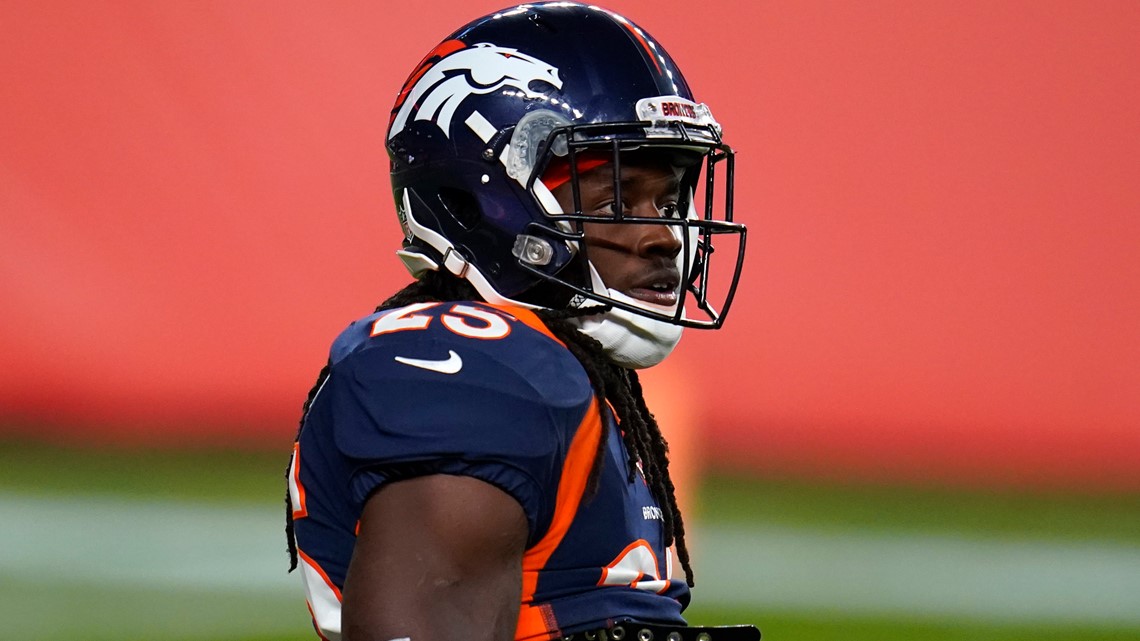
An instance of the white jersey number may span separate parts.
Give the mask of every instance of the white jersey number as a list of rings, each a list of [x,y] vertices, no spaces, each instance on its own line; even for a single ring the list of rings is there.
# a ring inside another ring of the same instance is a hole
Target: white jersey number
[[[624,585],[638,589],[661,593],[667,589],[672,575],[672,559],[671,550],[666,550],[666,566],[663,578],[658,566],[658,561],[649,543],[643,539],[639,539],[625,548],[612,563],[602,569],[602,575],[599,585]]]
[[[495,340],[504,338],[510,334],[511,328],[504,313],[489,311],[468,305],[456,304],[440,317],[442,324],[451,332],[463,337],[487,340]],[[402,331],[428,329],[433,317],[418,313],[440,303],[417,303],[390,311],[380,316],[372,325],[371,336]]]

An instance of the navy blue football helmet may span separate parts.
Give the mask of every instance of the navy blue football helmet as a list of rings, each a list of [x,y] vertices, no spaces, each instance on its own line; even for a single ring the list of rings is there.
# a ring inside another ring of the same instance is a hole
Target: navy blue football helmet
[[[707,106],[696,102],[685,79],[667,52],[647,33],[625,18],[594,6],[557,2],[519,6],[477,19],[446,38],[419,65],[406,82],[393,107],[387,137],[393,192],[405,240],[399,254],[414,277],[433,269],[444,269],[469,281],[487,302],[542,307],[578,306],[593,301],[685,327],[719,328],[731,303],[742,269],[746,230],[732,220],[734,151],[722,141],[722,130]],[[680,303],[670,310],[614,299],[592,272],[582,229],[586,223],[668,225],[684,246],[677,260],[682,279]],[[611,217],[583,216],[577,180],[585,158],[613,158],[615,202],[621,202],[619,176],[622,157],[630,151],[673,153],[684,166],[681,215],[657,219],[631,218],[617,208]],[[575,211],[565,212],[541,177],[554,166],[563,167],[573,187]],[[712,271],[715,238],[728,247],[721,273]]]

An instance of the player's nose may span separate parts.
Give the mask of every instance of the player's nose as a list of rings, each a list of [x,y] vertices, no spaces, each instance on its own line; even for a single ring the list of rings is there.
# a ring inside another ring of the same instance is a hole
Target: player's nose
[[[646,257],[664,256],[668,258],[675,258],[682,249],[682,244],[677,226],[661,222],[641,224],[637,226],[638,236],[635,248],[638,255]],[[654,202],[648,199],[636,204],[632,212],[635,217],[660,220],[667,217]]]

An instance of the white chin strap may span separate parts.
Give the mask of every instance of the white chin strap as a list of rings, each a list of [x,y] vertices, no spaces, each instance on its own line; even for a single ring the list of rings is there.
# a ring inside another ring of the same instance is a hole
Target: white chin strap
[[[578,325],[580,331],[600,342],[607,355],[619,366],[634,369],[642,369],[658,365],[672,352],[680,340],[683,327],[617,308],[613,308],[606,313],[570,319]],[[621,302],[669,314],[674,314],[677,308],[656,306],[630,297],[616,290],[607,288],[591,264],[590,268],[595,292],[605,292],[610,297]],[[585,306],[597,303],[588,299],[581,304]]]

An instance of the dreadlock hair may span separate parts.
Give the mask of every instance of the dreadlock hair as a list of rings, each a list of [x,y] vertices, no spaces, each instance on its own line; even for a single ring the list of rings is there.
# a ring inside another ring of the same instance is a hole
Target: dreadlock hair
[[[642,387],[635,371],[618,366],[608,358],[599,342],[579,331],[571,318],[594,314],[607,308],[594,306],[572,310],[536,310],[537,314],[555,337],[562,341],[583,367],[590,381],[600,408],[608,401],[615,412],[625,446],[630,455],[627,467],[628,480],[633,481],[640,467],[647,484],[662,507],[665,545],[675,544],[688,586],[694,586],[690,557],[685,541],[685,530],[668,467],[668,446],[653,415],[646,405]],[[375,308],[377,312],[421,302],[482,300],[475,289],[466,281],[445,272],[431,271],[399,291]],[[603,429],[587,486],[587,493],[596,493],[609,430]],[[286,530],[290,560],[290,570],[295,569],[297,562],[290,497],[286,491]],[[313,400],[330,372],[326,363],[304,404],[301,421],[303,425]]]

